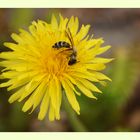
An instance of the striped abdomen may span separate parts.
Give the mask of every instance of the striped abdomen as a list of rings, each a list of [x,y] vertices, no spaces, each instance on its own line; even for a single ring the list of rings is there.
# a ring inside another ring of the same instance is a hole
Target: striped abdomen
[[[61,41],[57,42],[51,47],[56,48],[58,49],[63,47],[68,48],[70,48],[70,44],[64,41]]]

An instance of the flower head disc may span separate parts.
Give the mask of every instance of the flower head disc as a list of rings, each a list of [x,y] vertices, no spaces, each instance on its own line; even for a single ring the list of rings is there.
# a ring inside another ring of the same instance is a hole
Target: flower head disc
[[[83,26],[79,29],[79,22],[77,16],[76,18],[72,16],[70,19],[64,18],[60,15],[60,19],[59,23],[53,15],[50,24],[40,20],[36,21],[38,22],[33,21],[31,26],[29,26],[29,32],[21,29],[19,34],[12,34],[12,38],[17,43],[5,43],[4,45],[12,50],[8,52],[3,52],[0,54],[0,58],[4,59],[0,64],[1,66],[5,67],[1,75],[1,78],[6,78],[10,79],[6,82],[1,84],[0,87],[7,87],[8,91],[15,89],[17,91],[9,97],[9,102],[12,103],[17,100],[20,102],[24,99],[27,99],[22,109],[25,112],[29,110],[33,111],[40,105],[40,109],[38,117],[41,120],[45,118],[47,111],[49,115],[49,120],[60,119],[60,110],[62,98],[62,90],[64,90],[67,98],[70,104],[75,111],[80,115],[80,108],[78,103],[76,99],[76,94],[80,95],[79,91],[90,98],[96,98],[92,92],[101,92],[94,84],[94,82],[98,82],[102,84],[106,80],[110,80],[108,77],[98,71],[105,69],[105,64],[111,61],[112,59],[101,58],[96,56],[108,50],[110,46],[101,47],[104,41],[100,38],[98,39],[94,39],[88,35],[88,32],[90,27],[89,25]],[[72,50],[68,50],[64,47],[58,49],[51,47],[56,43],[60,41],[64,41],[71,44],[69,39],[65,33],[69,28],[72,35],[72,37],[77,53],[76,57],[77,61],[75,64],[71,65],[68,64]],[[79,89],[77,92],[77,88]]]

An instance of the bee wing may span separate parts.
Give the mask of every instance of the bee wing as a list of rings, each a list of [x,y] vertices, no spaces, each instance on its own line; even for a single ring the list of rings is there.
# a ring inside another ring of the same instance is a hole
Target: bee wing
[[[70,29],[68,27],[68,31],[69,32],[65,31],[66,35],[70,41],[71,43],[72,49],[74,47],[74,43],[72,35]]]

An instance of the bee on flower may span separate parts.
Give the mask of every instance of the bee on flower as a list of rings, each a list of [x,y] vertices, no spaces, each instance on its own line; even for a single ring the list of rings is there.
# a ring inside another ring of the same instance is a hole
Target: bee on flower
[[[29,27],[28,31],[21,29],[19,34],[13,33],[11,36],[15,43],[6,42],[4,45],[12,50],[8,52],[4,52],[0,53],[0,58],[3,59],[0,63],[0,66],[4,67],[4,68],[0,77],[3,79],[8,79],[8,81],[4,83],[0,84],[0,87],[7,87],[8,91],[14,90],[15,91],[10,97],[8,102],[12,103],[16,101],[22,102],[20,101],[26,100],[24,104],[22,109],[24,112],[28,111],[32,112],[39,106],[39,110],[38,119],[43,120],[47,113],[50,121],[56,120],[60,120],[60,110],[62,99],[62,93],[66,96],[71,106],[76,112],[78,114],[80,114],[80,107],[76,97],[81,95],[81,93],[90,98],[96,99],[94,92],[102,93],[95,85],[95,82],[102,84],[107,80],[111,81],[112,80],[102,73],[100,71],[105,69],[105,64],[111,61],[113,59],[103,58],[97,56],[108,50],[110,46],[101,47],[104,42],[102,38],[94,39],[93,36],[88,35],[90,25],[83,25],[80,29],[78,18],[73,16],[69,20],[68,18],[64,18],[59,14],[60,21],[58,22],[55,16],[53,14],[51,19],[51,23],[39,20],[37,22],[33,21]]]

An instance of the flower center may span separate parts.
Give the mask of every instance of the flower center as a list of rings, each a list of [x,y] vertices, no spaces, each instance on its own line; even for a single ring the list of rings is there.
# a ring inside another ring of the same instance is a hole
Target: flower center
[[[43,59],[42,60],[41,67],[42,65],[43,72],[45,72],[45,73],[54,75],[58,76],[62,75],[62,73],[66,72],[68,67],[68,59],[69,55],[68,52],[67,52],[62,49],[58,50],[53,48],[49,50],[46,55],[42,56]]]

